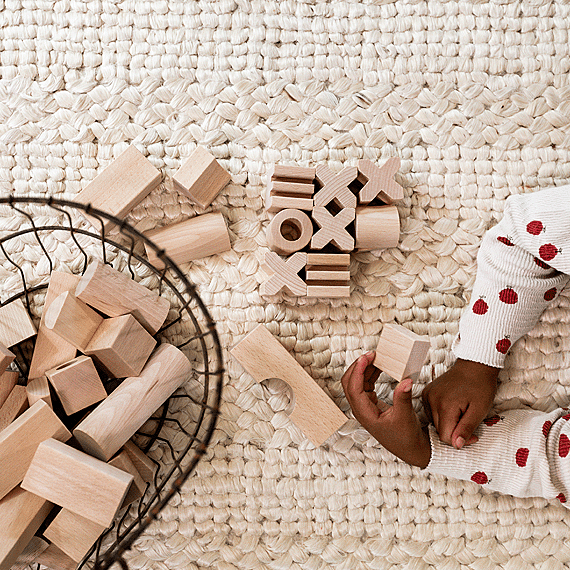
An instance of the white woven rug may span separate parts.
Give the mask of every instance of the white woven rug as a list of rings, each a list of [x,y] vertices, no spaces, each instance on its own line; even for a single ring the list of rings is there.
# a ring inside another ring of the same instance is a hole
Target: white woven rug
[[[361,352],[374,348],[383,323],[394,320],[432,338],[433,347],[414,394],[452,363],[449,348],[474,278],[476,249],[485,230],[500,217],[507,195],[567,182],[570,177],[570,4],[553,1],[419,1],[220,0],[216,1],[148,0],[6,0],[0,2],[0,186],[3,193],[73,196],[131,142],[168,176],[198,143],[210,149],[233,177],[214,205],[230,222],[233,251],[194,263],[186,269],[218,324],[228,370],[222,413],[212,447],[193,478],[129,555],[130,569],[333,569],[488,570],[559,569],[570,563],[570,513],[562,506],[542,500],[521,500],[484,492],[475,485],[427,475],[394,459],[353,422],[321,448],[314,449],[286,417],[287,396],[275,382],[259,387],[226,352],[259,322],[266,323],[347,414],[348,408],[339,381],[344,370]],[[262,194],[265,170],[274,162],[311,166],[327,162],[334,171],[368,157],[380,164],[389,156],[400,156],[402,239],[398,249],[355,255],[351,264],[353,290],[350,301],[299,301],[286,297],[269,302],[259,297],[260,263],[266,250]],[[570,400],[568,296],[563,295],[534,331],[514,348],[498,398],[503,405],[527,404],[545,411]],[[130,219],[142,230],[198,212],[165,184],[133,211]],[[389,398],[394,385],[386,378],[379,395]]]

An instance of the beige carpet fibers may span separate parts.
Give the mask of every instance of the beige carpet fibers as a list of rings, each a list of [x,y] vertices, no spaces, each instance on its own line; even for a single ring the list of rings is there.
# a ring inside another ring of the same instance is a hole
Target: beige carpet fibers
[[[431,338],[432,349],[414,393],[451,364],[450,346],[473,283],[477,247],[486,229],[501,217],[506,196],[568,182],[570,175],[570,4],[559,1],[449,1],[189,0],[0,0],[0,185],[3,193],[72,197],[130,143],[136,146],[165,174],[165,183],[133,211],[128,219],[142,230],[202,213],[170,188],[169,178],[198,143],[210,150],[233,177],[212,206],[228,219],[233,251],[184,266],[218,325],[227,371],[221,418],[208,454],[187,484],[128,555],[130,569],[321,569],[556,570],[570,565],[570,512],[560,504],[490,494],[476,486],[425,474],[394,459],[352,420],[319,449],[311,446],[286,416],[287,394],[277,381],[258,386],[227,351],[258,323],[265,323],[346,414],[350,413],[339,382],[345,367],[364,351],[374,348],[384,323],[395,321]],[[285,296],[265,300],[259,296],[267,220],[263,207],[264,176],[270,164],[329,165],[334,172],[365,157],[380,165],[391,155],[403,160],[397,179],[406,192],[399,206],[402,233],[398,249],[352,255],[350,300],[298,300]],[[534,330],[511,353],[498,397],[500,406],[529,405],[544,411],[569,402],[570,297],[563,294]],[[395,384],[383,377],[377,393],[388,400]]]

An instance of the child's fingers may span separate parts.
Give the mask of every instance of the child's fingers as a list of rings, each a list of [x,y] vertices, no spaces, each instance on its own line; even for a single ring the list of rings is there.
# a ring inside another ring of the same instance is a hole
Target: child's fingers
[[[459,449],[466,445],[473,443],[472,438],[477,436],[473,436],[473,432],[477,429],[481,421],[477,410],[470,405],[459,421],[456,427],[453,431],[450,437],[452,445],[458,449]]]

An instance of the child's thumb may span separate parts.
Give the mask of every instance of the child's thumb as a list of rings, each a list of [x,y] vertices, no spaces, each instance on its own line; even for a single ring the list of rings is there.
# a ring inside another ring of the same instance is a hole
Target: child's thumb
[[[411,414],[415,414],[412,403],[412,389],[413,381],[408,378],[401,381],[396,388],[393,395],[393,402],[394,412],[399,415],[406,416]]]

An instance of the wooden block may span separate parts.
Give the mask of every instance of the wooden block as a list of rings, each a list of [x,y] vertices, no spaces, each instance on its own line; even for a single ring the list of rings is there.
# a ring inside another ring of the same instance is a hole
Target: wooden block
[[[357,179],[358,169],[355,167],[346,167],[340,173],[336,175],[332,173],[328,166],[319,164],[316,168],[316,178],[318,182],[322,187],[314,196],[314,205],[317,206],[327,207],[331,202],[335,203],[339,209],[346,208],[356,208],[357,202],[356,195],[349,189],[348,185]]]
[[[10,364],[15,360],[15,356],[4,344],[0,343],[0,371],[5,371]]]
[[[302,181],[312,183],[315,178],[315,167],[302,167],[294,165],[287,165],[275,164],[269,168],[267,175],[268,179],[280,179],[280,180],[293,182]]]
[[[377,207],[371,206],[363,206],[356,208],[355,221],[355,249],[362,251],[368,251],[395,247],[398,245],[400,236],[400,223],[398,207],[391,205]]]
[[[350,270],[318,269],[306,269],[306,282],[315,281],[337,281],[348,282],[350,279]]]
[[[58,396],[66,414],[71,415],[106,398],[107,394],[92,359],[88,356],[82,355],[45,373]]]
[[[267,190],[270,194],[286,196],[299,196],[313,197],[315,190],[314,181],[304,181],[288,182],[278,179],[272,179],[268,181]]]
[[[208,207],[227,183],[230,181],[231,176],[217,161],[212,154],[202,147],[198,146],[173,176],[173,180],[177,189],[187,196],[195,203],[204,208]]]
[[[313,199],[300,196],[289,196],[271,195],[271,194],[266,197],[266,202],[265,206],[267,211],[270,213],[275,213],[285,209],[312,210],[314,205]]]
[[[394,179],[394,175],[400,168],[400,157],[394,157],[387,160],[382,167],[378,167],[369,160],[359,160],[358,167],[359,172],[358,179],[364,185],[359,194],[359,204],[368,204],[377,197],[387,204],[391,204],[395,201],[403,199],[404,194],[403,189]]]
[[[220,212],[213,212],[192,218],[188,220],[149,231],[145,235],[159,247],[165,251],[175,264],[181,264],[231,250],[230,238],[225,218]],[[165,264],[160,260],[154,250],[145,244],[146,253],[152,265],[161,270]]]
[[[121,219],[159,185],[162,178],[161,172],[133,146],[129,146],[124,152],[101,172],[82,190],[75,197],[76,201],[85,205],[90,204],[94,207]],[[97,219],[88,217],[98,230],[101,224]],[[105,229],[109,228],[111,222],[104,222]]]
[[[83,352],[97,329],[102,323],[104,318],[82,301],[73,296],[71,292],[66,292],[59,295],[51,304],[45,313],[44,325],[49,329],[79,350]]]
[[[17,371],[7,370],[0,375],[0,407],[2,406],[16,385],[19,377],[19,373]]]
[[[132,476],[104,462],[54,439],[49,439],[40,443],[21,484],[22,488],[106,528],[110,526],[122,503],[133,480]]]
[[[73,433],[84,450],[98,458],[107,461],[123,446],[148,419],[170,396],[177,388],[191,376],[193,368],[187,357],[177,348],[168,344],[161,344],[154,352],[138,377],[127,378],[92,412],[77,426]]]
[[[121,378],[129,376],[136,376],[140,373],[153,350],[157,342],[131,314],[104,320],[91,339],[85,350],[85,354],[93,357],[108,373],[112,377]]]
[[[142,324],[149,333],[154,335],[166,321],[170,307],[170,301],[131,279],[127,274],[120,272],[105,264],[95,261],[89,265],[76,288],[75,293],[76,297],[109,317],[115,317],[130,313]]]
[[[268,226],[266,233],[267,244],[271,250],[281,255],[289,255],[301,250],[308,245],[313,234],[313,225],[311,220],[308,215],[299,210],[289,209],[285,209],[276,214]]]
[[[314,445],[319,446],[346,422],[347,418],[335,404],[274,336],[269,331],[265,326],[260,324],[231,350],[232,355],[258,383],[271,378],[278,378],[284,380],[292,388],[294,395],[294,408],[290,415],[291,420],[297,425]]]
[[[67,292],[73,292],[79,281],[79,276],[62,272],[52,271],[44,302],[43,309],[28,375],[28,379],[35,379],[44,376],[46,371],[66,362],[74,358],[76,354],[76,348],[45,326],[45,313],[55,299],[61,294]]]
[[[47,548],[49,546],[47,542],[38,536],[34,536],[18,557],[16,561],[12,566],[11,570],[29,570],[29,568],[36,560]]]
[[[28,404],[30,407],[39,400],[43,401],[51,407],[53,407],[51,397],[48,380],[46,376],[43,376],[29,381],[26,387],[27,396],[28,400]]]
[[[351,258],[350,254],[314,253],[312,252],[307,254],[307,266],[314,267],[348,268]]]
[[[0,432],[7,427],[28,408],[28,400],[26,387],[22,386],[16,385],[12,390],[8,397],[0,409]]]
[[[355,209],[351,208],[345,208],[341,210],[335,215],[331,214],[326,208],[321,206],[313,208],[313,218],[320,229],[312,236],[311,245],[311,249],[321,249],[330,243],[336,247],[341,251],[349,252],[354,249],[354,239],[348,232],[346,228],[355,218]]]
[[[24,490],[19,487],[14,487],[0,502],[0,570],[9,570],[29,543],[38,529],[50,512],[53,505],[42,498]]]
[[[43,534],[47,539],[75,562],[80,563],[88,553],[95,543],[106,529],[106,527],[74,513],[66,509],[62,509],[48,526]]]
[[[418,335],[402,326],[395,324],[386,324],[383,328],[376,351],[374,366],[385,372],[395,379],[399,381],[410,377],[416,379],[424,363],[430,348],[430,342],[429,337]]]
[[[350,258],[349,254],[318,254],[308,253],[307,264],[305,275],[305,279],[307,284],[307,297],[343,298],[350,297],[350,269],[349,271]]]
[[[35,335],[37,331],[27,310],[23,303],[19,298],[7,304],[0,307],[0,342],[6,347],[11,347]],[[5,349],[2,349],[4,359],[6,356]]]
[[[20,483],[26,472],[38,445],[46,439],[53,438],[66,441],[72,436],[49,406],[44,401],[38,401],[0,433],[0,465],[9,465],[11,469],[0,469],[0,499]]]
[[[328,286],[325,281],[321,281],[319,285],[307,285],[307,297],[316,298],[346,298],[350,297],[350,285],[339,285],[334,282]]]
[[[79,565],[52,543],[37,557],[35,562],[51,570],[76,570]]]
[[[306,266],[307,253],[298,252],[286,259],[283,259],[273,252],[270,251],[265,254],[265,264],[268,271],[272,273],[271,277],[265,282],[261,284],[260,291],[261,295],[274,295],[283,289],[287,293],[294,296],[302,296],[306,295],[306,284],[297,273]]]
[[[123,508],[138,500],[144,493],[147,487],[147,485],[138,471],[131,459],[127,451],[123,450],[108,462],[111,465],[133,476],[133,481],[128,491],[121,508]]]
[[[158,467],[158,465],[149,457],[132,441],[127,441],[123,447],[124,451],[128,454],[133,464],[145,482],[150,483],[154,481],[154,477]]]

